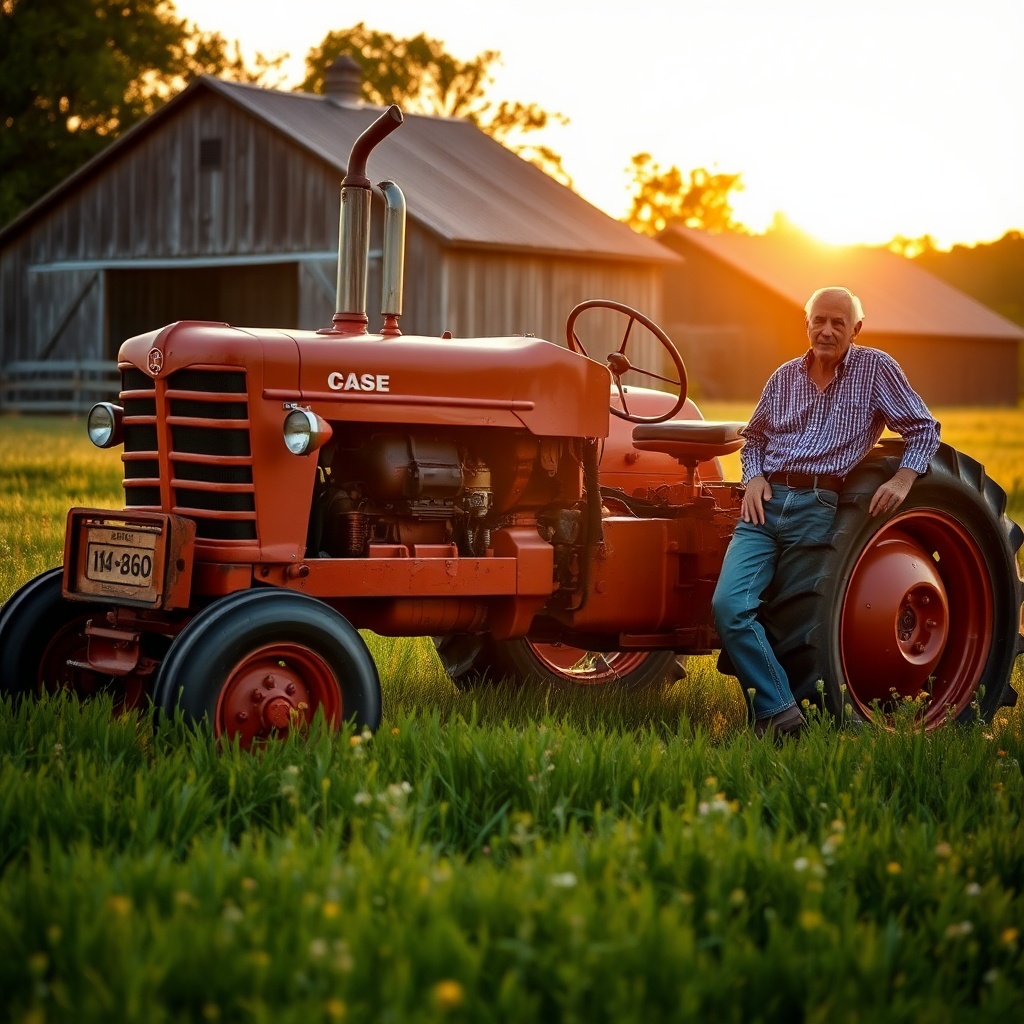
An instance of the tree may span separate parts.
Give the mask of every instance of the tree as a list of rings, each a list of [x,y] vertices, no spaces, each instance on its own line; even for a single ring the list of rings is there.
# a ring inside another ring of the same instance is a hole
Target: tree
[[[0,225],[8,221],[197,76],[207,71],[240,80],[257,80],[278,66],[283,58],[269,61],[257,54],[256,71],[247,69],[236,42],[233,51],[219,34],[202,32],[186,20],[177,18],[171,0],[0,0],[0,211]]]
[[[885,245],[890,251],[908,258],[914,258],[924,253],[935,251],[937,247],[932,237],[928,233],[915,239],[898,233]]]
[[[743,189],[741,174],[711,173],[705,167],[691,170],[687,179],[676,165],[664,171],[648,153],[638,153],[631,160],[633,177],[631,209],[625,221],[636,230],[651,235],[656,235],[672,224],[698,228],[714,233],[744,230],[734,218],[729,195]]]
[[[972,297],[1018,325],[1024,326],[1024,298],[1021,291],[1021,282],[1024,278],[1024,233],[1017,230],[1009,230],[997,241],[972,245],[957,244],[945,252],[932,244],[911,255],[914,263]],[[1020,355],[1024,365],[1024,346]]]
[[[319,46],[311,49],[306,58],[307,75],[301,87],[305,91],[323,93],[325,70],[339,55],[349,54],[362,68],[362,97],[369,103],[384,106],[395,103],[408,112],[466,118],[491,136],[567,185],[572,184],[559,155],[548,147],[525,141],[523,137],[552,123],[568,123],[563,114],[545,112],[538,104],[507,101],[495,103],[485,95],[493,82],[492,67],[501,60],[499,51],[489,49],[464,62],[445,51],[444,43],[422,33],[406,40],[368,28],[361,22],[350,29],[329,32]]]

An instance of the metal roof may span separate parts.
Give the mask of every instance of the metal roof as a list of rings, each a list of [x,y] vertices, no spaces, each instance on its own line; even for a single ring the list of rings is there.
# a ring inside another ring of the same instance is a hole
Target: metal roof
[[[919,267],[910,260],[881,247],[825,245],[798,234],[773,233],[760,236],[733,234],[712,234],[679,226],[669,228],[659,236],[671,245],[674,236],[696,246],[802,309],[809,296],[820,286],[843,285],[860,297],[865,311],[865,326],[871,333],[971,337],[1024,341],[1024,330],[972,298]]]
[[[679,262],[679,257],[663,245],[615,220],[497,142],[467,120],[407,114],[403,125],[376,148],[368,161],[368,175],[374,182],[389,178],[398,183],[406,196],[409,218],[420,223],[451,246],[538,252],[572,257],[660,264]],[[336,169],[342,177],[352,142],[383,110],[369,105],[344,105],[327,96],[274,90],[202,76],[144,121],[132,128],[0,232],[0,240],[19,232],[75,184],[96,174],[122,151],[155,129],[175,110],[210,90],[250,113]]]

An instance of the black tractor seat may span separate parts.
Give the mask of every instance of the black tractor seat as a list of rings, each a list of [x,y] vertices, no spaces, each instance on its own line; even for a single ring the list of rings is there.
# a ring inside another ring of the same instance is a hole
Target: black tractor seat
[[[736,452],[743,446],[745,439],[739,432],[746,424],[742,422],[693,420],[671,420],[661,423],[636,425],[632,432],[633,444],[637,449],[661,452],[678,460],[682,465],[693,467],[699,462],[707,461]]]

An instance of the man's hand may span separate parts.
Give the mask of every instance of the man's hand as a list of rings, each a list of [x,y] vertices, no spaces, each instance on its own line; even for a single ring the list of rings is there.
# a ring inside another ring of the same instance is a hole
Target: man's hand
[[[763,525],[765,521],[764,507],[763,503],[772,499],[772,491],[769,483],[763,475],[759,475],[752,478],[746,485],[745,492],[741,505],[741,516],[744,522],[753,523]]]
[[[915,470],[907,468],[900,468],[892,478],[879,486],[872,498],[869,508],[870,514],[874,517],[881,513],[892,513],[902,504],[918,474]]]

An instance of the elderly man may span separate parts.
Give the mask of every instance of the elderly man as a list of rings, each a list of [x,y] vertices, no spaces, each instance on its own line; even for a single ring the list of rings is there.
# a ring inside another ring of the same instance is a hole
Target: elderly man
[[[809,349],[803,356],[782,365],[770,378],[744,432],[746,444],[741,455],[745,488],[740,520],[727,552],[713,602],[716,627],[742,686],[751,694],[755,735],[783,736],[798,733],[804,722],[784,672],[757,617],[762,595],[772,579],[781,555],[795,546],[820,543],[828,539],[843,480],[876,443],[885,427],[901,435],[906,444],[898,471],[875,490],[868,509],[872,516],[891,513],[905,500],[916,477],[925,472],[939,445],[939,425],[910,385],[898,364],[884,352],[854,344],[865,318],[859,299],[844,287],[826,287],[814,292],[804,308]]]

